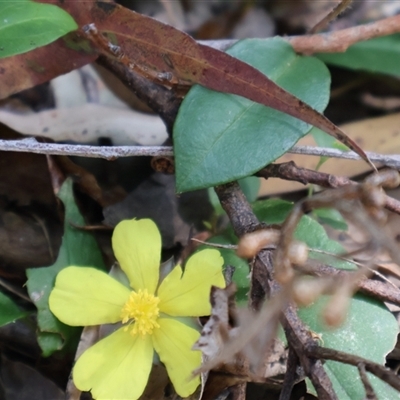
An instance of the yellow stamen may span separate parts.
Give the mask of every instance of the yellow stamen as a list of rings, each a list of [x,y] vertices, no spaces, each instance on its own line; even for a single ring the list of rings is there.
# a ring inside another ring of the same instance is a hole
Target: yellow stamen
[[[159,326],[157,319],[159,315],[159,310],[158,306],[159,302],[159,298],[153,295],[148,293],[147,289],[137,291],[139,292],[131,292],[130,296],[121,311],[122,324],[129,323],[125,330],[127,330],[132,325],[130,332],[132,336],[139,334],[143,337],[148,334],[152,334],[154,328],[158,328]]]

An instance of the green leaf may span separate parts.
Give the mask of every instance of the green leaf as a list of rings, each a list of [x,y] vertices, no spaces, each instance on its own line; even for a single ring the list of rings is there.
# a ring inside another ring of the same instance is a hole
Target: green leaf
[[[335,209],[329,208],[320,208],[313,211],[313,216],[317,217],[318,220],[322,223],[330,226],[335,229],[340,230],[346,231],[348,229],[348,225],[343,217],[340,212]]]
[[[363,357],[383,365],[385,361],[385,357],[393,348],[396,342],[398,331],[398,326],[396,320],[386,307],[381,303],[363,295],[355,295],[351,301],[346,321],[340,328],[333,330],[326,328],[321,321],[321,312],[328,298],[324,297],[310,307],[299,310],[299,315],[312,331],[318,334],[321,338],[323,346]],[[361,382],[357,368],[355,367],[332,361],[326,361],[324,365],[328,375],[333,383],[333,387],[339,399],[344,400],[360,400],[365,398],[365,391]],[[391,400],[400,398],[399,393],[377,378],[368,373],[370,381],[380,400]]]
[[[179,192],[213,186],[250,175],[276,159],[286,152],[311,129],[310,125],[285,114],[238,96],[209,90],[200,86],[196,86],[191,89],[181,105],[174,127],[174,147],[176,164],[177,188]],[[239,42],[227,51],[231,55],[257,68],[275,82],[313,107],[320,112],[326,107],[329,97],[330,76],[326,66],[315,58],[298,56],[288,43],[279,38],[270,39],[248,39]]]
[[[301,219],[295,231],[294,235],[296,239],[305,242],[309,248],[326,252],[327,254],[323,254],[310,250],[309,257],[320,261],[335,267],[343,269],[355,269],[354,265],[350,262],[344,261],[335,257],[330,254],[342,254],[346,251],[339,243],[329,238],[324,228],[319,223],[305,214]],[[259,220],[268,224],[279,224],[283,223],[293,207],[293,203],[278,199],[272,199],[255,202],[253,206],[253,210]]]
[[[377,38],[355,44],[349,47],[348,51],[341,53],[323,53],[316,55],[319,59],[329,64],[342,67],[359,70],[363,70],[387,74],[396,76],[400,76],[400,33]]]
[[[46,45],[52,42],[71,31],[76,30],[78,26],[72,17],[66,12],[55,5],[38,3],[27,0],[19,0],[17,1],[0,1],[0,58],[9,57],[18,54],[25,53],[38,47]]]
[[[59,271],[66,267],[71,265],[80,266],[90,266],[105,269],[101,253],[95,240],[91,233],[78,229],[73,226],[84,226],[85,222],[75,202],[73,194],[73,184],[71,179],[67,179],[62,186],[58,196],[64,204],[65,208],[64,234],[58,257],[56,261],[52,266],[26,270],[28,279],[27,284],[28,292],[30,297],[38,309],[38,324],[39,328],[38,341],[42,349],[44,356],[50,356],[54,351],[63,349],[67,345],[73,346],[80,333],[80,328],[76,328],[68,326],[59,321],[51,312],[49,308],[48,301],[50,293],[54,286],[55,278]]]
[[[21,310],[13,300],[6,295],[0,291],[0,326],[3,326],[29,314],[25,311]]]
[[[279,224],[283,223],[293,207],[293,203],[284,200],[278,199],[269,199],[267,200],[261,200],[256,202],[252,204],[253,211],[257,217],[260,221],[270,225],[275,224]]]

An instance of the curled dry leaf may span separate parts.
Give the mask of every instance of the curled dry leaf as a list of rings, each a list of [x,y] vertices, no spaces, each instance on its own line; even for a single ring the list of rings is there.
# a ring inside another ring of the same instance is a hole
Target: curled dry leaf
[[[280,295],[269,304],[259,313],[254,313],[246,308],[240,312],[235,309],[233,299],[236,289],[234,285],[230,284],[224,289],[212,287],[210,299],[212,306],[211,316],[203,328],[200,338],[192,348],[203,352],[203,365],[194,373],[201,374],[207,373],[211,370],[217,371],[236,376],[240,376],[242,380],[256,382],[265,382],[267,379],[285,372],[286,351],[283,345],[276,337],[279,311],[283,303]]]
[[[192,349],[201,351],[205,360],[212,358],[219,354],[221,349],[228,339],[234,336],[236,330],[229,324],[229,315],[230,307],[235,307],[232,296],[236,293],[236,288],[234,284],[230,284],[224,290],[213,286],[211,290],[210,299],[212,307],[211,315],[209,319],[202,329],[201,336]]]
[[[230,347],[231,353],[226,351],[226,344],[231,343],[236,344],[239,330],[246,330],[246,324],[254,315],[248,310],[241,310],[242,316],[238,315],[234,303],[235,285],[231,284],[224,289],[212,287],[210,298],[212,306],[211,316],[203,328],[200,338],[192,348],[203,352],[203,365],[197,372],[201,373],[205,381],[204,394],[207,399],[214,398],[225,388],[243,382],[261,382],[273,386],[277,384],[277,379],[286,372],[286,366],[287,352],[283,343],[278,339],[268,340],[268,345],[265,349],[263,331],[259,331],[258,340],[253,340],[251,344],[241,348]],[[213,374],[209,375],[210,369],[218,374],[218,381]],[[231,326],[236,324],[239,320],[239,326]],[[217,359],[221,360],[218,364]]]

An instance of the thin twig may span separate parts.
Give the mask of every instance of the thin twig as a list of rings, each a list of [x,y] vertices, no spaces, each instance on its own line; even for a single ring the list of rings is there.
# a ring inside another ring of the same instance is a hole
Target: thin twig
[[[394,373],[390,370],[386,368],[382,365],[375,363],[371,361],[355,355],[342,352],[332,349],[318,346],[314,345],[309,347],[304,350],[309,357],[313,357],[319,359],[332,360],[355,366],[357,367],[360,364],[364,364],[365,370],[373,374],[381,379],[400,392],[400,378]]]
[[[310,30],[310,34],[314,34],[325,29],[329,24],[331,22],[334,20],[343,12],[350,6],[353,0],[343,0],[338,4],[320,21],[313,27]]]
[[[280,164],[271,164],[256,173],[256,176],[262,177],[266,179],[274,177],[287,180],[299,182],[303,184],[315,184],[327,188],[338,188],[347,185],[357,185],[358,183],[346,177],[334,175],[322,172],[299,167],[292,161]],[[400,201],[385,194],[385,208],[390,211],[400,214]]]
[[[310,378],[321,400],[336,400],[337,397],[333,389],[332,384],[320,360],[312,360],[305,356],[303,349],[314,342],[307,328],[299,318],[296,311],[292,305],[288,305],[283,312],[281,321],[290,345],[292,346],[299,358],[300,362],[306,373]],[[260,223],[253,212],[250,205],[236,181],[231,183],[219,186],[215,189],[222,206],[228,215],[235,233],[239,237],[251,232],[259,227]],[[268,294],[272,297],[278,296],[282,289],[280,285],[272,278],[273,274],[272,259],[269,251],[262,251],[258,256],[252,270],[252,280],[257,281],[264,294]]]
[[[7,151],[24,152],[42,154],[72,156],[76,156],[94,158],[101,158],[109,160],[114,160],[121,157],[144,156],[173,156],[173,149],[169,146],[92,146],[51,143],[38,143],[35,138],[26,138],[19,140],[0,140],[0,151]]]
[[[374,22],[328,33],[287,37],[283,39],[289,42],[296,52],[305,54],[343,52],[347,50],[352,45],[359,42],[400,32],[400,14]],[[214,40],[212,41],[199,41],[199,43],[221,50],[226,50],[237,42],[237,40]]]
[[[26,138],[18,140],[0,140],[0,151],[26,152],[40,154],[75,156],[94,158],[101,158],[109,160],[113,160],[124,157],[143,156],[173,156],[173,146],[99,146],[67,144],[51,143],[38,143],[35,138]],[[321,157],[321,156],[354,160],[361,160],[361,157],[351,151],[341,151],[336,149],[310,146],[295,146],[287,153],[294,154],[308,155]],[[400,155],[386,155],[370,152],[366,152],[371,161],[400,170]]]
[[[360,377],[365,389],[366,395],[365,400],[378,400],[378,398],[375,393],[373,388],[369,380],[365,369],[365,364],[361,363],[357,365],[359,371]]]
[[[370,279],[363,277],[357,283],[357,291],[381,301],[397,305],[400,305],[400,290],[378,280]],[[316,260],[312,260],[313,262],[308,265],[308,269],[302,266],[302,271],[316,276],[323,277],[331,276],[344,279],[345,280],[352,276],[354,272],[338,269],[325,264],[318,263]]]
[[[378,277],[390,285],[395,289],[399,291],[398,287],[381,273],[369,267],[367,267],[362,263],[343,256],[322,250],[313,248],[309,248],[310,251],[316,253],[327,255],[353,264],[360,268],[364,268],[365,267],[374,275]],[[375,260],[374,264],[378,264],[380,262]]]
[[[278,400],[288,400],[291,398],[292,390],[296,380],[297,372],[297,367],[299,364],[299,359],[295,351],[292,347],[289,347],[287,365],[287,370],[284,379],[281,392]]]

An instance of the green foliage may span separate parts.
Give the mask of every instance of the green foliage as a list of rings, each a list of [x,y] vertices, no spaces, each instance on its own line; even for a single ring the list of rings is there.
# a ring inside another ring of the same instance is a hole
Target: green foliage
[[[393,348],[396,342],[398,327],[396,320],[386,307],[381,303],[363,295],[355,295],[351,301],[346,321],[339,329],[331,330],[324,326],[321,321],[321,312],[327,300],[325,296],[310,307],[300,310],[299,315],[312,331],[321,337],[323,346],[363,357],[381,364],[385,364],[385,357]],[[365,398],[365,391],[356,367],[332,361],[326,361],[325,365],[327,373],[331,380],[335,391],[340,400],[360,400]],[[398,392],[372,375],[368,374],[371,383],[376,391],[377,397],[381,400],[391,400],[400,398]],[[308,386],[312,385],[308,381]],[[314,392],[312,387],[310,392]]]
[[[16,1],[0,1],[0,58],[3,58],[27,52],[39,47],[49,44],[69,32],[78,28],[77,24],[69,14],[55,5],[38,3],[28,0],[20,0]]]
[[[28,313],[20,309],[14,301],[6,295],[0,291],[0,326],[3,326],[27,315]]]
[[[321,208],[314,211],[313,214],[321,223],[328,225],[335,229],[340,230],[346,231],[348,229],[348,225],[340,213],[336,209],[328,208]]]
[[[319,59],[329,64],[342,67],[359,70],[364,70],[372,72],[377,72],[396,76],[400,76],[400,34],[394,34],[392,35],[376,38],[366,41],[357,43],[349,47],[348,51],[341,53],[323,53],[317,55]]]
[[[335,330],[330,330],[322,324],[321,311],[328,298],[324,296],[311,306],[300,310],[299,315],[312,331],[321,337],[324,346],[360,356],[382,364],[387,353],[393,348],[397,338],[398,328],[396,320],[384,304],[362,295],[356,295],[351,299],[346,322],[343,326]],[[325,365],[339,399],[344,400],[362,399],[365,395],[358,371],[355,367],[345,365],[337,362],[327,361]],[[310,216],[303,216],[295,231],[295,238],[305,242],[312,249],[334,254],[341,254],[345,251],[340,244],[330,239],[321,225]],[[259,220],[268,224],[279,224],[283,222],[293,207],[292,203],[278,199],[254,202],[253,209]],[[242,297],[249,289],[249,281],[247,275],[248,270],[232,250],[224,249],[221,252],[227,264],[235,265],[239,272],[234,278]],[[340,269],[355,269],[354,265],[350,262],[343,261],[335,257],[310,250],[310,257]],[[398,398],[398,393],[376,378],[369,376],[380,399],[393,399]],[[231,229],[227,229],[224,233],[211,239],[210,242],[225,244],[238,242]],[[244,298],[238,297],[243,302]]]
[[[176,164],[177,188],[179,192],[212,186],[250,175],[276,159],[286,152],[311,129],[310,125],[288,115],[235,95],[212,91],[200,86],[195,86],[190,91],[181,105],[174,127],[174,144]],[[323,111],[328,102],[330,81],[329,73],[325,65],[315,58],[298,56],[286,42],[279,38],[265,39],[250,39],[239,42],[228,50],[229,54],[257,68],[275,82],[319,111]]]
[[[49,308],[48,301],[50,293],[54,286],[55,278],[59,271],[68,266],[90,266],[105,269],[101,253],[95,240],[91,233],[78,229],[71,225],[72,222],[75,226],[84,226],[85,222],[75,202],[73,194],[73,184],[71,179],[67,179],[64,183],[60,191],[58,196],[65,206],[64,234],[57,261],[51,266],[26,270],[28,279],[27,284],[28,292],[30,297],[38,309],[38,324],[39,328],[38,341],[42,349],[44,356],[50,356],[54,351],[63,349],[67,345],[73,345],[78,337],[81,329],[68,326],[60,322],[51,312]]]

